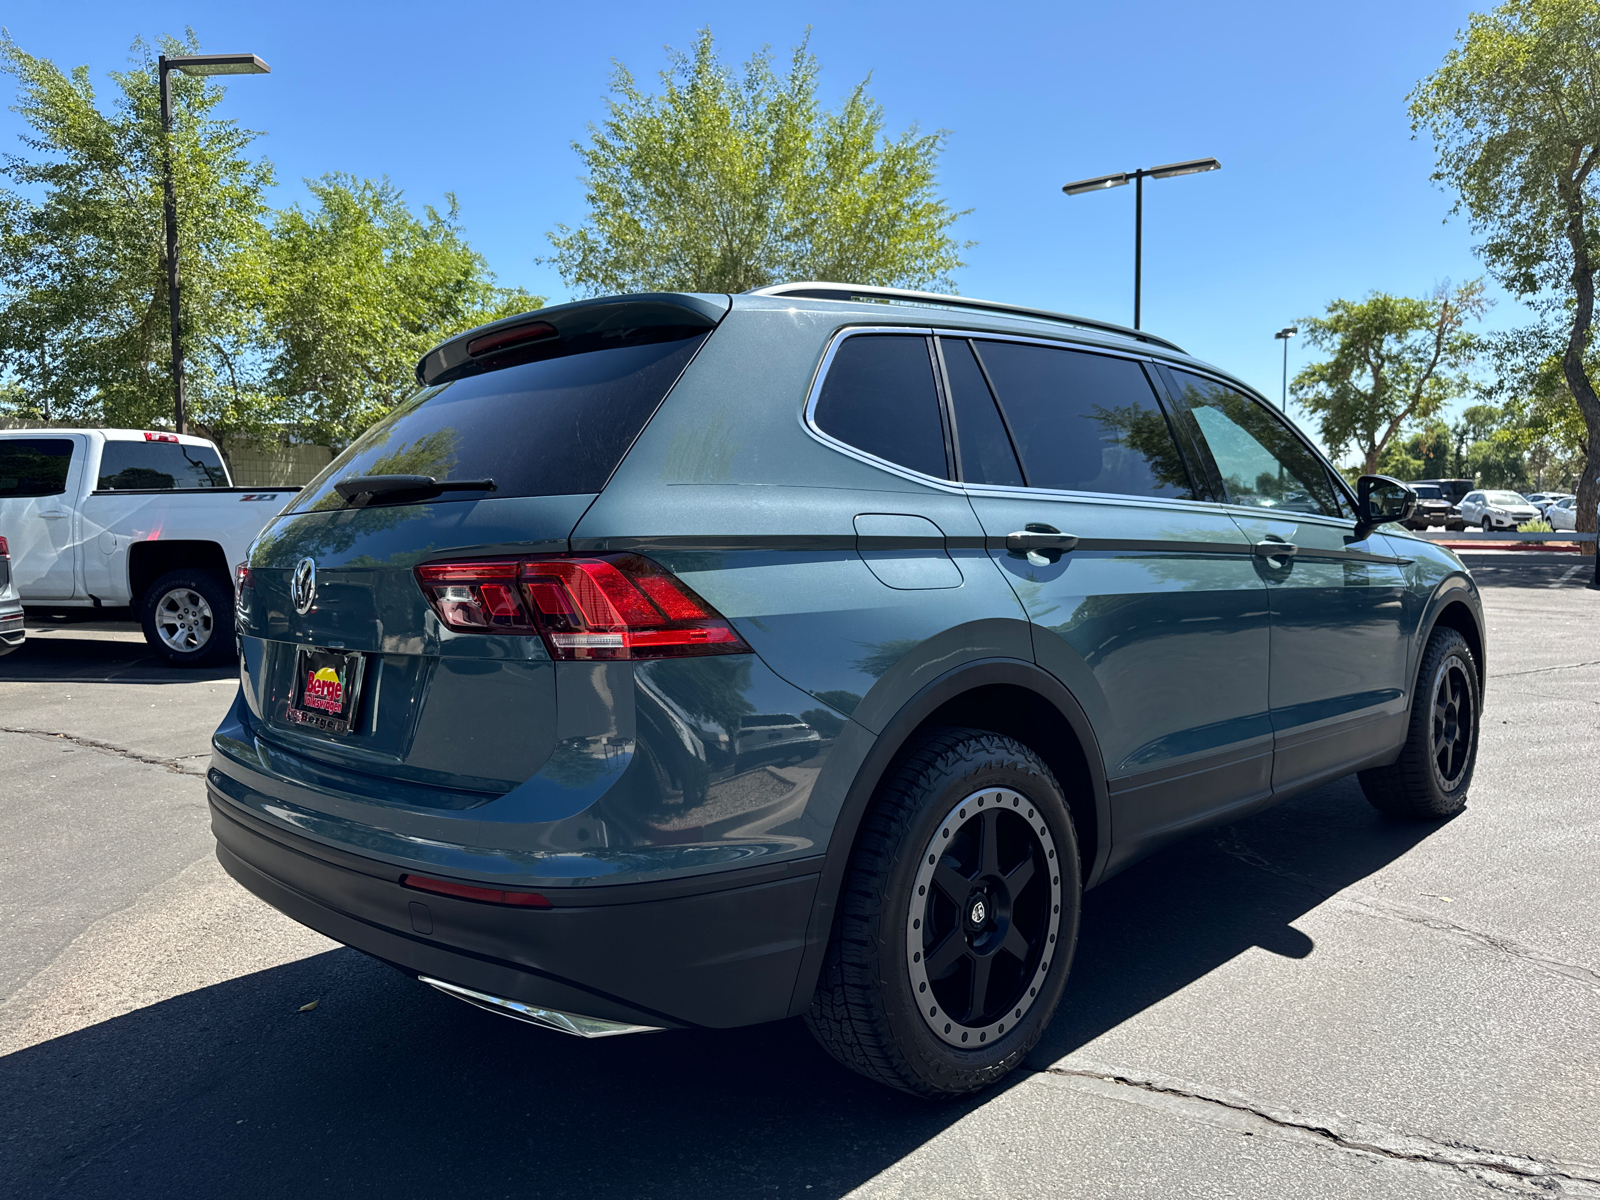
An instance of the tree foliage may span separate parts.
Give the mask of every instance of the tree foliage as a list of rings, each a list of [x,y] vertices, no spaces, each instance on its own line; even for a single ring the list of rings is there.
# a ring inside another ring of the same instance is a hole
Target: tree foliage
[[[261,316],[268,355],[264,382],[307,438],[342,446],[416,388],[414,365],[439,340],[488,321],[539,307],[543,301],[521,290],[496,288],[481,256],[465,242],[453,194],[443,215],[430,206],[416,216],[391,184],[334,173],[307,183],[316,205],[309,210],[296,205],[276,215],[269,242],[270,284]]]
[[[1419,83],[1410,98],[1414,130],[1429,132],[1436,147],[1435,179],[1456,191],[1474,231],[1484,237],[1479,249],[1492,273],[1514,294],[1541,306],[1547,320],[1565,327],[1560,356],[1562,377],[1584,419],[1586,464],[1578,493],[1578,529],[1593,530],[1600,491],[1600,403],[1588,363],[1594,308],[1594,278],[1600,244],[1593,217],[1600,157],[1600,7],[1591,0],[1510,0],[1488,14],[1475,14],[1438,70]]]
[[[589,220],[576,231],[560,224],[551,236],[553,260],[567,283],[589,294],[662,290],[738,292],[784,280],[819,279],[951,290],[949,272],[963,264],[949,230],[961,215],[936,195],[936,168],[945,133],[920,134],[915,126],[896,137],[886,135],[883,108],[867,94],[868,80],[857,85],[836,111],[824,111],[817,98],[818,63],[804,41],[794,50],[787,76],[778,76],[768,50],[752,55],[738,77],[719,60],[709,27],[700,32],[691,55],[670,52],[670,67],[660,73],[661,94],[646,95],[620,63],[614,68],[608,117],[600,128],[591,127],[589,145],[573,144],[585,167]]]
[[[135,41],[133,69],[111,74],[116,94],[108,112],[100,108],[86,67],[67,72],[0,39],[0,68],[18,81],[18,110],[32,131],[22,139],[32,155],[7,154],[0,162],[0,173],[19,190],[0,191],[0,365],[21,391],[26,414],[133,426],[154,424],[171,409],[170,341],[162,207],[162,137],[156,63],[149,46]],[[189,400],[196,422],[215,427],[248,422],[251,407],[233,384],[254,337],[253,321],[264,282],[264,191],[273,182],[270,163],[247,156],[256,134],[214,114],[224,90],[209,79],[174,74],[173,161],[178,204]],[[196,53],[199,48],[191,32],[186,42],[163,38],[162,51],[171,54]]]
[[[1481,315],[1487,306],[1481,281],[1471,281],[1453,290],[1442,286],[1429,298],[1409,298],[1375,291],[1363,301],[1334,300],[1322,317],[1305,317],[1298,323],[1309,344],[1331,352],[1331,358],[1305,366],[1292,383],[1295,399],[1319,418],[1322,441],[1337,456],[1352,448],[1362,456],[1364,473],[1374,473],[1387,446],[1409,423],[1433,416],[1450,399],[1467,391],[1466,367],[1478,351],[1479,339],[1464,326]]]

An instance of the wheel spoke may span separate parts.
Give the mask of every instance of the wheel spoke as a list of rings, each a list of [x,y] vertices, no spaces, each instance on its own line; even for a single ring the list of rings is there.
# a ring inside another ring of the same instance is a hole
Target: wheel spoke
[[[1031,949],[1027,940],[1014,923],[1008,929],[999,949],[1008,952],[1020,962],[1026,964]]]
[[[938,980],[947,974],[961,958],[970,952],[960,927],[954,929],[936,946],[929,952],[925,953],[925,964],[930,980]]]
[[[980,837],[980,862],[979,875],[995,876],[1000,874],[998,825],[1000,813],[996,808],[983,813],[979,823]]]
[[[1035,860],[1030,843],[1028,856],[1008,873],[1004,877],[1005,884],[1013,900],[1031,880],[1035,872]]]
[[[963,905],[971,886],[972,881],[950,865],[948,856],[940,860],[936,867],[931,882],[933,886],[943,893],[954,904],[959,908]]]
[[[972,963],[969,1006],[962,1023],[970,1024],[979,1019],[985,1011],[993,960],[993,956],[973,956]]]

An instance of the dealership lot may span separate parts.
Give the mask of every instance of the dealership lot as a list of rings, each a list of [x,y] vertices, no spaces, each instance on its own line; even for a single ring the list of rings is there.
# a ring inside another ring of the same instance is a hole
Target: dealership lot
[[[1506,1194],[1600,1196],[1600,792],[1600,594],[1563,563],[1476,566],[1491,627],[1484,737],[1469,811],[1443,826],[1390,824],[1374,813],[1349,779],[1167,850],[1088,896],[1077,962],[1061,1011],[1025,1073],[968,1102],[937,1106],[888,1092],[836,1067],[796,1024],[582,1042],[517,1025],[450,1000],[290,922],[231,883],[212,858],[202,781],[209,735],[236,685],[232,671],[176,672],[157,664],[135,631],[83,624],[31,629],[28,647],[0,663],[0,917],[7,931],[0,968],[0,1173],[24,1196],[447,1194],[454,1196],[1464,1196]]]

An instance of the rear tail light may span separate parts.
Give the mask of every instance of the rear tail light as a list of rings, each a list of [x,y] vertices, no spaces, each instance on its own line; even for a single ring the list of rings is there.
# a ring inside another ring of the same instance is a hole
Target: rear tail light
[[[551,902],[540,893],[521,891],[509,891],[473,886],[407,874],[401,877],[402,886],[437,894],[494,904],[547,909],[552,907]]]
[[[235,569],[235,575],[236,595],[241,595],[244,591],[253,587],[253,578],[251,570],[247,562],[240,562]]]
[[[8,544],[4,536],[0,534],[0,558],[9,558],[9,553]]]
[[[630,660],[749,652],[749,647],[720,614],[679,580],[652,561],[632,553],[583,557],[571,556],[489,559],[426,564],[415,568],[418,581],[444,625],[459,632],[540,634],[555,660]]]

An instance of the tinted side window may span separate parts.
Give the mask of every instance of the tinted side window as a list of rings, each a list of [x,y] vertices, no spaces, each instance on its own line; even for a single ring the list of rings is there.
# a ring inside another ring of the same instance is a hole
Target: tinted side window
[[[1183,461],[1164,414],[1140,365],[1132,360],[1028,344],[984,341],[975,343],[1008,419],[1029,486],[1179,499],[1195,499]]]
[[[219,456],[214,449],[167,442],[107,441],[104,446],[96,486],[100,490],[159,489],[227,487],[228,479]]]
[[[498,498],[599,492],[706,337],[702,334],[578,351],[461,378],[420,391],[377,422],[304,489],[293,510],[344,508],[334,483],[351,476],[386,474],[427,475],[441,481],[494,479]]]
[[[65,492],[74,443],[71,438],[15,438],[0,440],[0,497],[37,497],[58,495]]]
[[[967,482],[1019,486],[1025,483],[1001,416],[969,342],[965,340],[939,339],[950,390],[962,479]]]
[[[876,456],[939,478],[948,478],[943,425],[927,338],[894,334],[852,336],[840,342],[827,372],[814,414],[817,426],[829,435]]]
[[[1197,424],[1204,443],[1212,457],[1227,493],[1227,502],[1238,505],[1335,516],[1341,515],[1341,504],[1322,463],[1276,415],[1253,400],[1217,382],[1180,371],[1171,373]]]

